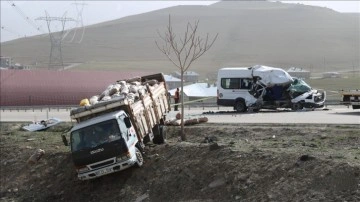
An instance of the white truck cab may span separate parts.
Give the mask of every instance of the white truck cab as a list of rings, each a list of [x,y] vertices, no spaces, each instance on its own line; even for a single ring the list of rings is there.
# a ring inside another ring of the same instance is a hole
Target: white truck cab
[[[138,140],[134,129],[127,115],[123,110],[102,115],[78,124],[72,128],[70,136],[70,142],[73,161],[78,172],[78,179],[85,180],[95,178],[107,174],[123,170],[134,165],[142,166],[143,162],[143,158],[138,146],[136,147]]]

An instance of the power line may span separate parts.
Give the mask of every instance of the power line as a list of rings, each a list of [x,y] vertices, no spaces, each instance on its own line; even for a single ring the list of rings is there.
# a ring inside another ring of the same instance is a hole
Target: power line
[[[76,2],[71,5],[75,5],[76,7],[77,14],[76,23],[75,27],[69,30],[68,31],[65,35],[64,38],[73,30],[74,30],[74,32],[71,40],[69,41],[70,43],[73,42],[77,32],[79,25],[79,21],[81,24],[82,32],[80,40],[76,43],[81,43],[83,39],[83,37],[85,33],[85,28],[83,22],[83,18],[82,14],[84,9],[84,6],[88,4],[82,3],[78,3]],[[77,7],[80,6],[81,6],[81,8]]]
[[[1,26],[1,30],[6,31],[9,33],[10,33],[17,36],[18,37],[22,37],[22,35],[20,35],[20,34],[16,32],[11,30],[4,26]]]
[[[12,7],[20,14],[23,19],[35,29],[40,32],[44,34],[45,33],[47,33],[41,28],[43,27],[39,26],[24,13],[12,0],[8,0],[8,2],[11,6]]]

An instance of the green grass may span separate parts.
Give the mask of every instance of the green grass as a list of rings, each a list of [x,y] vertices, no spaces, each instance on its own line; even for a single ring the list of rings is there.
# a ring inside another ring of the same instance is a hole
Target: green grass
[[[330,78],[318,79],[314,79],[306,80],[306,81],[311,87],[319,89],[324,89],[330,91],[349,90],[360,89],[360,76],[358,75],[354,75],[350,77],[336,78]]]
[[[352,74],[345,74],[340,78],[334,78],[314,79],[309,79],[305,81],[313,88],[316,89],[324,89],[327,93],[327,99],[330,100],[335,100],[333,99],[340,100],[342,97],[339,91],[342,90],[346,91],[351,90],[360,89],[360,75],[359,73],[356,73]]]
[[[39,148],[43,149],[46,151],[63,151],[61,152],[69,151],[69,148],[63,145],[61,134],[66,131],[68,131],[71,126],[71,123],[62,123],[58,125],[48,129],[44,131],[40,131],[34,132],[24,131],[21,127],[28,124],[22,123],[19,124],[2,122],[0,123],[1,131],[1,144],[7,144],[10,142],[15,143],[15,145],[22,145],[21,148],[29,147],[34,149]],[[69,140],[68,134],[67,136],[68,140]]]

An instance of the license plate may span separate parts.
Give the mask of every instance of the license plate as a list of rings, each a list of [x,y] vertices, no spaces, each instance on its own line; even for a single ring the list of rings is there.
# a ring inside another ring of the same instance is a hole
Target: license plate
[[[97,177],[98,175],[102,175],[112,172],[112,169],[110,168],[105,168],[107,169],[103,169],[96,172]]]

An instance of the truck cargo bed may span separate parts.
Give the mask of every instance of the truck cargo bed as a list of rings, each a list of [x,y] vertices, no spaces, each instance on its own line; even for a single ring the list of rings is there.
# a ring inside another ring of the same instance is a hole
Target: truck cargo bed
[[[78,122],[78,123],[108,113],[116,111],[123,110],[127,113],[134,124],[134,127],[140,139],[152,132],[153,128],[162,121],[165,121],[166,113],[170,111],[169,99],[164,79],[162,74],[154,74],[156,75],[151,75],[134,79],[127,80],[127,82],[136,81],[140,82],[146,86],[147,92],[134,99],[130,99],[126,97],[117,97],[107,101],[102,101],[92,105],[79,107],[70,111],[70,117]]]

